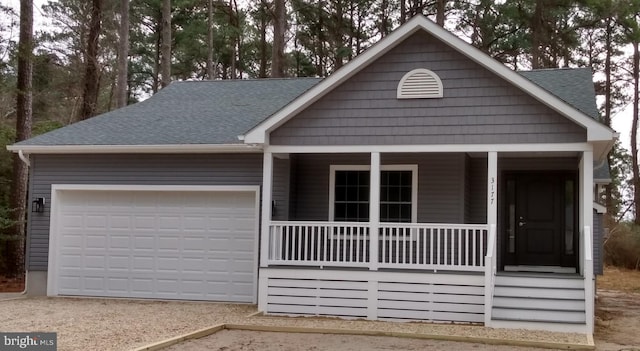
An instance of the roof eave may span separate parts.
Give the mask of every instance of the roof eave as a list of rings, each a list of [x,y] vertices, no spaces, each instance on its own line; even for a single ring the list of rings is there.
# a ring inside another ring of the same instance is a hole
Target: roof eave
[[[17,153],[21,151],[26,154],[128,154],[132,153],[141,154],[148,154],[161,153],[165,154],[186,153],[259,153],[263,151],[261,145],[247,144],[178,144],[156,145],[14,145],[7,146],[7,150]]]

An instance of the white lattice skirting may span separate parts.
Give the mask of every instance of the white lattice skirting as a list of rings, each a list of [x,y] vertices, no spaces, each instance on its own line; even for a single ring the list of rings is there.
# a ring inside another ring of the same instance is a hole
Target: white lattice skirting
[[[370,271],[364,270],[358,271],[307,269],[268,269],[260,269],[259,286],[259,309],[269,314],[331,316],[350,318],[360,318],[401,321],[414,321],[467,322],[482,323],[484,319],[484,278],[482,274],[430,273],[417,273]]]

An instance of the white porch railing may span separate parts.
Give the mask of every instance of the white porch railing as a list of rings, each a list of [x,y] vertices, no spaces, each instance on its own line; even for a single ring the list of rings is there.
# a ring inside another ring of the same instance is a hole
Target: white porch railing
[[[380,223],[380,268],[387,268],[474,271],[483,271],[484,244],[486,240],[486,225],[411,223]]]
[[[279,222],[273,221],[270,226],[269,237],[269,254],[267,262],[270,265],[330,266],[355,267],[368,267],[369,261],[369,227],[367,223],[353,222]]]
[[[487,236],[487,225],[411,223],[383,223],[379,224],[378,255],[372,255],[369,235],[370,228],[368,223],[358,222],[332,222],[272,221],[269,228],[267,265],[279,265],[353,267],[371,267],[370,257],[378,256],[378,268],[416,269],[470,271],[483,271]]]

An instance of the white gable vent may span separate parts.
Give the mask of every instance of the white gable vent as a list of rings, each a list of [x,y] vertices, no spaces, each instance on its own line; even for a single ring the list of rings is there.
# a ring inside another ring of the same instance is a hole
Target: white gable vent
[[[400,99],[437,98],[443,97],[443,86],[439,77],[433,72],[427,69],[418,68],[411,71],[404,75],[397,88],[397,98]]]

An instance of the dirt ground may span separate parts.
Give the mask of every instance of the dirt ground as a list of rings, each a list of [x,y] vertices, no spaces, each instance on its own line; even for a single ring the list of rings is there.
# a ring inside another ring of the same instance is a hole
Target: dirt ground
[[[622,350],[636,350],[640,351],[640,293],[629,293],[612,290],[599,290],[596,311],[595,341],[597,350],[615,351]]]
[[[0,275],[0,293],[11,293],[20,292],[24,291],[24,276],[19,277],[15,278],[10,278]]]
[[[365,336],[317,334],[303,334],[247,331],[235,330],[224,330],[207,337],[180,343],[164,350],[171,351],[201,351],[205,350],[226,351],[315,351],[326,350],[359,351],[418,350],[424,351],[449,350],[476,350],[480,351],[487,350],[506,351],[510,350],[525,351],[536,351],[545,349],[522,347],[476,344],[436,340]]]
[[[612,267],[605,267],[604,275],[598,277],[597,283],[598,291],[596,305],[596,315],[594,339],[598,350],[614,351],[623,350],[640,350],[640,271],[634,271]]]

